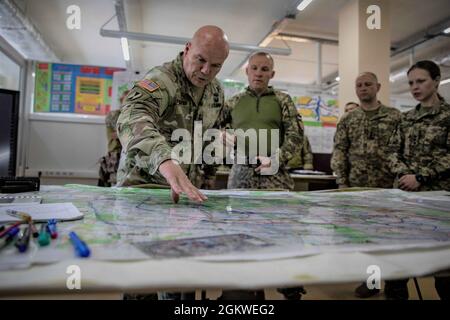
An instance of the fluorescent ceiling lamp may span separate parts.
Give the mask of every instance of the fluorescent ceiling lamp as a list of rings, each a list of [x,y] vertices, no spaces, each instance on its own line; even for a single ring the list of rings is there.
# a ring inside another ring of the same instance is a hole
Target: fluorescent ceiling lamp
[[[260,42],[259,46],[262,47],[267,47],[274,38],[274,36],[272,35],[270,35],[268,36]]]
[[[403,77],[407,76],[406,75],[407,69],[403,70],[401,70],[398,72],[394,74],[391,74],[389,78],[390,82],[395,82]]]
[[[299,37],[287,36],[282,36],[278,35],[274,37],[276,38],[274,39],[278,39],[280,40],[296,42],[305,43],[312,42],[308,39],[307,39]]]
[[[314,0],[302,0],[302,2],[297,6],[297,10],[302,11]]]
[[[442,85],[450,83],[450,78],[447,79],[440,82],[440,85]]]
[[[121,39],[121,43],[123,55],[123,57],[125,61],[129,61],[130,60],[130,56],[129,51],[128,42],[127,38],[123,37]]]
[[[449,34],[450,32],[450,27],[448,28],[447,28],[443,31],[444,33]]]

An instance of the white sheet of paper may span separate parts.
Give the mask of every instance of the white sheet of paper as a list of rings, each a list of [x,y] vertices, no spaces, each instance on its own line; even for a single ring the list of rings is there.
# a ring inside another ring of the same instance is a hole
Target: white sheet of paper
[[[50,219],[55,219],[59,221],[74,220],[81,219],[84,215],[71,203],[53,203],[49,204],[33,204],[23,205],[1,206],[0,209],[0,223],[21,221],[20,219],[12,216],[7,213],[7,210],[13,210],[27,213],[27,214],[31,215],[32,219],[37,222],[42,222],[46,221]]]

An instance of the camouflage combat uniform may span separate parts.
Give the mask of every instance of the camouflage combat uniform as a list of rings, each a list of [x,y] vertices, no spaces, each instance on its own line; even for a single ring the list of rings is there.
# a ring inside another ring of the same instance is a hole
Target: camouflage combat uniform
[[[407,174],[420,174],[426,179],[425,183],[421,184],[419,191],[434,190],[450,190],[450,106],[442,99],[439,104],[427,109],[423,110],[420,104],[413,109],[407,112],[402,115],[402,120],[391,140],[391,144],[392,152],[389,157],[391,169],[398,177]]]
[[[106,155],[102,157],[99,161],[100,166],[99,173],[99,179],[98,186],[110,187],[115,185],[117,181],[116,177],[119,164],[120,156],[122,148],[119,140],[117,136],[116,128],[116,124],[118,117],[120,113],[120,110],[114,110],[109,112],[105,119],[107,135],[108,145],[108,151]]]
[[[358,108],[344,115],[338,123],[334,139],[334,148],[331,162],[331,166],[337,177],[336,182],[340,185],[346,185],[350,187],[369,187],[392,188],[395,177],[390,171],[387,157],[388,153],[389,141],[397,126],[401,118],[401,113],[396,109],[381,105],[375,115],[368,117],[366,113],[362,108]]]
[[[179,128],[186,129],[192,136],[194,128],[194,121],[202,121],[203,133],[207,128],[212,128],[224,106],[224,99],[223,90],[218,81],[214,80],[206,86],[199,103],[195,102],[194,86],[190,83],[184,72],[182,64],[182,52],[176,59],[161,66],[151,69],[141,81],[137,82],[133,89],[129,92],[124,102],[117,124],[118,133],[123,149],[118,172],[117,180],[117,186],[125,186],[149,183],[168,184],[158,170],[159,165],[164,161],[172,158],[171,150],[179,141],[171,141],[172,132]],[[191,182],[197,187],[203,188],[209,185],[209,181],[214,179],[215,167],[201,164],[195,165],[192,160],[191,164],[180,164]]]
[[[280,129],[279,133],[280,141],[278,142],[279,150],[274,150],[270,151],[270,143],[268,139],[268,154],[261,154],[264,156],[269,155],[273,155],[278,151],[279,159],[279,169],[277,173],[273,175],[262,175],[255,172],[256,165],[233,164],[228,181],[228,188],[271,189],[294,189],[294,183],[286,168],[286,164],[295,154],[299,154],[303,143],[303,124],[300,116],[290,96],[282,92],[269,87],[267,91],[259,97],[248,87],[245,92],[236,95],[226,102],[226,109],[223,114],[222,125],[226,124],[233,129],[241,129],[245,131],[250,128],[259,129]],[[257,125],[251,125],[257,123]]]
[[[307,137],[305,133],[304,138],[303,145],[300,153],[295,155],[294,156],[288,163],[287,167],[290,168],[302,168],[305,170],[313,170],[313,155],[312,151],[311,146]]]

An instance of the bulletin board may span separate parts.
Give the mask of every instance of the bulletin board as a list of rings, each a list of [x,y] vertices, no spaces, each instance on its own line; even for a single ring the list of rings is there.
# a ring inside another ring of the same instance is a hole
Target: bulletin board
[[[78,65],[37,62],[35,72],[35,81],[34,112],[67,113],[71,113],[95,115],[106,115],[111,109],[112,84],[114,72],[124,70],[120,68]]]

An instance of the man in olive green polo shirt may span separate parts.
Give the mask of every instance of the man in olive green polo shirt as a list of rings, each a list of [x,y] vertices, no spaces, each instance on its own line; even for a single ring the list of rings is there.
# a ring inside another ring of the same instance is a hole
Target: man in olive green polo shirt
[[[275,75],[273,58],[269,54],[262,52],[257,52],[251,55],[246,71],[248,77],[249,85],[246,90],[227,101],[222,126],[227,126],[233,129],[237,137],[236,161],[231,170],[228,182],[228,188],[277,189],[294,189],[294,183],[286,168],[287,163],[296,155],[301,153],[303,142],[303,126],[301,118],[290,96],[269,86],[269,82]],[[245,151],[239,147],[239,131],[246,132],[255,130],[257,139],[253,142],[246,138]],[[245,153],[245,163],[241,162],[240,152]],[[257,147],[252,151],[251,144]],[[275,169],[271,171],[267,169]]]

